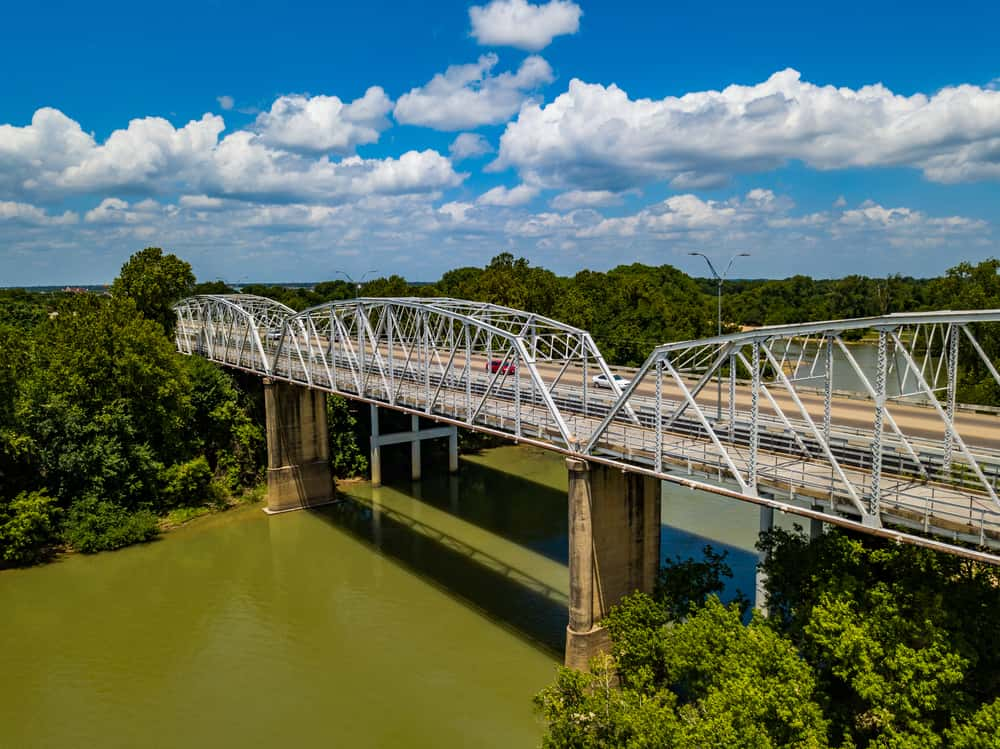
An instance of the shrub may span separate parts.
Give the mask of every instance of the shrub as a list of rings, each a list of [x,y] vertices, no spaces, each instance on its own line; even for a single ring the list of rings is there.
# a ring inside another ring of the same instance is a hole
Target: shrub
[[[164,480],[161,494],[165,507],[191,506],[205,504],[216,499],[215,489],[212,484],[213,478],[207,459],[202,455],[189,461],[172,465],[164,471]]]
[[[0,501],[0,561],[15,565],[23,565],[37,562],[45,556],[45,551],[54,539],[55,518],[59,512],[54,500],[44,491],[19,493],[6,507]]]
[[[131,512],[124,508],[113,503],[91,497],[80,500],[71,507],[63,535],[66,541],[76,550],[86,553],[117,549],[132,544],[150,540],[158,534],[158,522],[156,516],[146,508]]]

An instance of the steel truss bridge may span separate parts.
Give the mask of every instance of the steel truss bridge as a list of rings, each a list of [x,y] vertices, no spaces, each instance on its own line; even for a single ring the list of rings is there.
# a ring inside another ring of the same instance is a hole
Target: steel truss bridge
[[[1000,336],[1000,310],[922,313],[767,327],[694,341],[670,343],[655,348],[622,391],[589,332],[535,314],[495,305],[448,298],[364,298],[328,303],[298,313],[274,300],[248,295],[193,296],[175,305],[177,349],[236,369],[499,436],[831,523],[1000,565],[1000,411],[973,410],[955,401],[962,368],[977,365],[1000,388],[1000,374],[980,343]],[[861,330],[874,337],[875,344],[860,348],[849,342]],[[609,387],[596,388],[593,376],[602,374]],[[847,381],[855,393],[836,389]]]

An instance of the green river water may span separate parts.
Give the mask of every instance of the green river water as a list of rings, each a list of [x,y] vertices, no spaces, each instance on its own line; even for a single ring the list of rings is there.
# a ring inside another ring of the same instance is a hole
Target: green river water
[[[95,556],[72,555],[36,569],[0,571],[0,747],[265,747],[292,746],[379,747],[531,747],[539,745],[542,729],[530,697],[551,680],[561,656],[566,619],[567,567],[566,473],[561,457],[532,448],[508,446],[464,457],[458,477],[435,476],[430,456],[425,456],[425,479],[417,485],[405,480],[374,490],[366,483],[341,485],[343,501],[322,509],[268,517],[256,506],[201,519],[150,544]],[[663,556],[696,554],[704,542],[729,550],[737,588],[752,592],[757,513],[751,506],[663,484]]]

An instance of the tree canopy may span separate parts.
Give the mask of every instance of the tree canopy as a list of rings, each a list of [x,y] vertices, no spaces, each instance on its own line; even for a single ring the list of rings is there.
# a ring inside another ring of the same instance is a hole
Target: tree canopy
[[[654,596],[637,593],[624,599],[605,620],[611,639],[610,655],[596,660],[588,675],[561,668],[554,683],[535,698],[548,727],[543,746],[554,748],[585,747],[814,747],[869,748],[1000,747],[1000,679],[995,644],[1000,633],[1000,574],[997,569],[928,550],[832,531],[811,542],[800,533],[775,530],[763,536],[759,546],[769,554],[766,564],[769,619],[755,614],[746,622],[740,600],[725,607],[716,596],[727,570],[723,557],[707,549],[704,560],[675,560],[664,567]]]
[[[131,256],[121,269],[111,288],[112,295],[119,298],[130,298],[141,315],[162,325],[165,330],[172,330],[175,316],[171,309],[173,303],[191,294],[196,282],[190,264],[171,254],[164,254],[161,248],[149,247]]]

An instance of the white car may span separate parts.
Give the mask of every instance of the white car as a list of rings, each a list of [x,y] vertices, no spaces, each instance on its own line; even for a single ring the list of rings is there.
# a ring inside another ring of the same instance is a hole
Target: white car
[[[607,376],[603,374],[599,374],[593,377],[593,383],[596,387],[612,389],[612,386]],[[613,378],[619,389],[624,390],[632,381],[618,374],[614,374]]]

